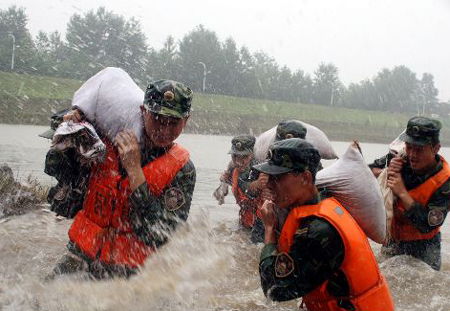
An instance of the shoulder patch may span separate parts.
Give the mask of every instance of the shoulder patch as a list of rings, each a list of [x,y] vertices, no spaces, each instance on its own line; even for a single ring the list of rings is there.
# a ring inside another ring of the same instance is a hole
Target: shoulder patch
[[[439,209],[431,209],[428,214],[428,224],[431,226],[438,226],[443,224],[445,217],[444,212]]]
[[[286,252],[282,252],[277,255],[275,263],[275,273],[276,277],[281,278],[287,277],[289,275],[294,271],[294,262],[291,256],[289,256]]]
[[[168,189],[167,189],[164,194],[164,205],[167,210],[172,211],[178,210],[185,202],[185,196],[183,192],[180,188],[176,187],[172,187]]]

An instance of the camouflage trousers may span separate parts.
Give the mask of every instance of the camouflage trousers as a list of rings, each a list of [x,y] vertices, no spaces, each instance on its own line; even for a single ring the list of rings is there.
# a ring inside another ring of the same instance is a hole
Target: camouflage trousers
[[[441,233],[439,233],[431,239],[426,240],[406,241],[392,242],[388,245],[382,247],[381,251],[383,255],[390,257],[398,255],[409,255],[419,259],[423,261],[429,265],[436,270],[440,270],[441,264]]]
[[[88,273],[89,277],[95,279],[104,279],[117,277],[128,278],[137,273],[137,269],[133,269],[125,266],[113,265],[108,265],[103,263],[98,260],[92,260],[83,255],[77,247],[70,242],[68,245],[69,252],[61,257],[53,270],[52,274],[47,279],[51,279],[58,275],[68,274],[80,272],[84,272]]]

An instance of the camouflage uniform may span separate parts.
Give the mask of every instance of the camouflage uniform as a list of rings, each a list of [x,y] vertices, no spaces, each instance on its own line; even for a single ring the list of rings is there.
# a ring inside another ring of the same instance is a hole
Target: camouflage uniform
[[[45,163],[44,172],[50,176],[54,177],[59,182],[55,186],[50,188],[47,196],[47,200],[50,205],[50,209],[59,215],[72,219],[81,208],[89,177],[89,168],[81,164],[74,148],[69,148],[64,151],[59,151],[52,148],[47,153]],[[39,135],[40,137],[52,139],[57,128],[63,121],[63,116],[71,109],[64,109],[52,115],[51,120],[50,129]]]
[[[292,258],[293,271],[287,275],[279,276],[277,272],[284,263],[278,259],[283,258],[283,253],[278,253],[276,244],[266,244],[261,251],[259,269],[261,280],[261,285],[265,295],[276,301],[285,301],[301,297],[315,289],[325,281],[329,280],[331,294],[340,298],[348,296],[349,287],[344,274],[338,271],[343,261],[345,252],[343,241],[336,229],[326,219],[312,216],[303,220],[294,237],[294,243],[288,255]],[[306,141],[298,139],[289,139],[275,142],[271,147],[268,161],[253,168],[270,175],[282,174],[292,171],[303,171],[308,168],[314,176],[319,168],[320,156],[317,150]],[[325,193],[321,193],[303,205],[309,205],[316,204],[326,198]],[[280,231],[285,219],[279,219]],[[285,210],[277,209],[278,214]]]
[[[426,206],[422,206],[420,203],[416,202],[403,214],[420,232],[425,233],[431,232],[438,226],[442,225],[444,221],[450,206],[450,180],[447,180],[431,197]],[[383,248],[383,253],[391,256],[396,255],[407,254],[420,259],[427,263],[436,270],[440,270],[441,260],[441,234],[439,233],[429,240],[403,241],[392,242],[389,246]],[[407,129],[400,138],[407,143],[419,145],[434,144],[439,142],[439,132],[441,127],[440,122],[428,118],[420,117],[415,117],[408,122]],[[412,169],[408,160],[404,165],[401,171],[401,175],[403,179],[406,190],[411,190],[419,186],[442,169],[442,162],[438,156],[436,156],[436,166],[424,175],[418,175]],[[384,168],[388,166],[393,157],[392,153],[374,161],[369,167],[374,168]],[[433,218],[429,215],[439,215],[439,223],[434,223],[430,222]]]
[[[305,139],[307,132],[307,130],[300,121],[296,120],[283,120],[277,125],[276,132],[275,141],[280,141],[285,139],[294,138],[298,138]],[[262,241],[264,234],[264,226],[261,220],[258,218],[253,228],[253,232],[255,232],[255,236],[263,237],[259,242],[263,242]],[[249,180],[251,181],[256,180],[259,176],[259,172],[252,169],[249,173]]]
[[[232,155],[241,155],[245,156],[249,155],[253,155],[253,149],[255,142],[255,137],[250,135],[241,135],[233,138],[231,142],[231,149],[228,153]],[[238,184],[239,188],[247,195],[248,193],[249,198],[253,198],[258,194],[252,193],[249,191],[248,187],[251,182],[249,179],[250,168],[254,163],[253,159],[249,166],[239,175]],[[230,167],[228,170],[228,174],[229,178],[226,182],[231,185],[233,184],[231,178],[234,168]]]
[[[229,154],[234,155],[253,155],[254,151],[253,149],[256,140],[254,136],[248,135],[240,135],[233,138],[231,142],[232,145]],[[259,192],[253,192],[250,188],[250,184],[255,180],[250,177],[251,171],[251,167],[256,163],[253,158],[246,169],[239,173],[238,182],[237,186],[250,202],[256,200],[259,195]],[[257,243],[262,242],[264,234],[263,230],[261,231],[260,227],[252,226],[250,238],[253,243]],[[232,178],[234,167],[230,166],[227,171],[228,179],[224,181],[232,186]],[[240,206],[240,215],[244,209],[253,208],[253,206]],[[256,222],[261,222],[257,217]]]
[[[129,200],[132,206],[130,217],[131,224],[137,236],[145,243],[150,246],[158,247],[166,243],[170,234],[176,227],[178,223],[187,219],[189,212],[196,179],[196,171],[193,163],[190,159],[178,172],[172,182],[168,185],[160,196],[155,196],[150,190],[146,181],[131,193]],[[155,114],[177,118],[189,117],[192,97],[192,91],[179,82],[167,80],[160,80],[150,84],[145,91],[144,108]],[[55,273],[64,273],[73,272],[80,269],[87,268],[91,275],[98,278],[109,276],[129,276],[137,271],[127,269],[120,269],[102,264],[97,261],[93,261],[85,256],[74,244],[69,242],[68,248],[72,253],[64,257],[56,268]],[[141,168],[167,152],[170,148],[149,148],[144,143],[141,149]],[[126,172],[122,167],[120,171],[122,176],[126,177]]]

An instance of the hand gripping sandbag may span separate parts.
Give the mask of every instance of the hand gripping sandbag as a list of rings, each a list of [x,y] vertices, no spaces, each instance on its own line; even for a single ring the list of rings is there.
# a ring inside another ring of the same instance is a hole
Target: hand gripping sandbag
[[[143,102],[144,96],[143,92],[126,72],[120,68],[108,67],[99,72],[88,80],[75,92],[72,102],[72,106],[80,109],[97,130],[113,141],[117,133],[125,129],[131,129],[140,141],[143,127],[140,106]]]
[[[301,123],[307,130],[305,139],[318,149],[322,159],[336,159],[337,156],[328,138],[325,133],[318,128],[305,122],[299,121],[297,122]],[[257,162],[262,162],[266,159],[268,150],[270,145],[275,141],[277,127],[276,126],[259,135],[256,139],[255,146],[254,145],[255,158]]]
[[[341,158],[330,166],[318,172],[316,178],[316,184],[318,188],[326,187],[334,197],[347,209],[369,238],[378,243],[383,243],[386,235],[386,215],[383,200],[377,180],[365,162],[357,143],[352,143]]]

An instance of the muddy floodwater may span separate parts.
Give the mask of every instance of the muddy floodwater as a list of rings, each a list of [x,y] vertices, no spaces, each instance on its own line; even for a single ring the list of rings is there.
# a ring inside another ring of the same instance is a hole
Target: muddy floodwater
[[[295,310],[297,302],[274,303],[267,300],[260,289],[258,272],[259,252],[263,245],[252,245],[247,235],[239,230],[237,223],[238,209],[232,196],[227,197],[226,204],[219,207],[211,195],[217,184],[218,177],[229,159],[230,136],[183,135],[179,140],[190,152],[197,171],[197,182],[188,223],[180,228],[169,243],[148,260],[140,274],[128,280],[89,281],[81,274],[65,276],[52,281],[44,281],[45,276],[49,273],[63,252],[68,239],[67,231],[72,221],[55,217],[53,213],[44,208],[23,215],[0,219],[0,310],[259,310]],[[437,272],[421,262],[405,255],[383,260],[379,255],[379,245],[372,243],[374,251],[379,259],[381,269],[388,280],[398,311],[423,310],[450,311],[450,234],[448,220],[443,227],[442,271]],[[36,177],[42,184],[51,185],[55,181],[43,173],[43,164],[49,141],[36,136],[47,127],[0,124],[0,163],[7,163],[20,181],[29,175]],[[362,149],[367,162],[386,153],[387,149],[385,145],[362,143]],[[338,154],[342,154],[350,143],[334,142],[334,146]],[[441,154],[450,159],[450,149],[444,147]]]

